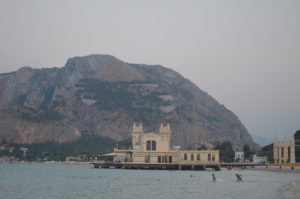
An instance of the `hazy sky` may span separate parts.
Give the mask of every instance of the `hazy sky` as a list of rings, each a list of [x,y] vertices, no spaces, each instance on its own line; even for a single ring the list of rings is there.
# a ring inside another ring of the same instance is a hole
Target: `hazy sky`
[[[0,73],[8,72],[16,70],[22,66],[31,66],[35,68],[63,66],[68,58],[75,56],[83,56],[91,54],[110,54],[124,61],[133,63],[160,64],[173,69],[188,78],[236,114],[251,134],[265,136],[270,138],[290,136],[300,127],[300,1],[278,0],[263,1],[265,0],[234,1],[220,0],[195,1],[155,0],[148,1],[138,0],[77,1],[73,0],[68,1],[16,0],[0,0]]]

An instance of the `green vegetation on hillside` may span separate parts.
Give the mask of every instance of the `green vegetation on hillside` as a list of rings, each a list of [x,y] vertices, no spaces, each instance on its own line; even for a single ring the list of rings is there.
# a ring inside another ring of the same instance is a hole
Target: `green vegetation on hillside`
[[[141,82],[137,81],[131,82],[108,82],[102,81],[95,79],[90,78],[86,78],[79,81],[76,86],[78,89],[76,95],[80,98],[84,98],[89,99],[96,100],[96,106],[99,111],[105,110],[110,111],[116,111],[123,110],[127,112],[131,118],[135,121],[146,123],[153,120],[153,118],[157,118],[157,120],[161,120],[166,117],[166,114],[163,114],[159,108],[159,107],[163,106],[170,105],[170,102],[162,100],[159,96],[168,94],[162,90],[160,90],[155,87],[151,87],[152,82]]]
[[[17,109],[17,113],[20,117],[21,118],[28,121],[37,122],[42,122],[57,121],[62,119],[62,117],[58,111],[47,109],[43,110],[41,109],[37,110],[32,108],[24,107]]]
[[[106,82],[95,79],[90,78],[86,78],[79,81],[79,82],[76,86],[81,89],[79,89],[76,94],[79,97],[84,96],[85,98],[97,100],[96,104],[98,109],[101,110],[112,110],[117,107],[121,107],[123,108],[130,109],[132,106],[132,102],[135,98],[135,94],[127,92],[126,88],[127,88],[129,83],[125,82]]]

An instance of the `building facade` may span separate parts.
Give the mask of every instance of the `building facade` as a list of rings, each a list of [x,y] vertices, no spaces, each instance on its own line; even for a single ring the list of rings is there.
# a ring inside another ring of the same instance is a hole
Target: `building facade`
[[[255,163],[267,163],[267,161],[268,161],[266,156],[261,156],[263,157],[254,155],[252,157],[252,162]]]
[[[115,162],[119,161],[121,163],[146,164],[166,164],[187,165],[191,165],[195,166],[200,165],[219,165],[219,150],[189,150],[171,149],[170,143],[171,139],[171,130],[169,124],[165,125],[161,124],[160,128],[158,133],[149,132],[151,133],[143,133],[143,124],[136,125],[134,122],[132,130],[132,149],[125,150],[115,149],[113,153],[117,155],[113,158]]]
[[[290,142],[289,143],[287,139],[284,140],[284,142],[279,142],[276,138],[273,144],[273,151],[274,163],[295,163],[295,142],[294,137],[292,137]]]
[[[244,161],[244,152],[240,151],[236,151],[235,154],[235,159],[234,157],[235,161]]]

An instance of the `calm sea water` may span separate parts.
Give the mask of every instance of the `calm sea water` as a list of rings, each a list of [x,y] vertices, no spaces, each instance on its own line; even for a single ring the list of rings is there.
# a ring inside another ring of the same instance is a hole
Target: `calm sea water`
[[[213,171],[167,171],[161,170],[157,171],[149,170],[98,169],[94,169],[89,165],[60,165],[38,164],[8,164],[0,163],[0,199],[52,199],[56,198],[67,199],[82,199],[141,199],[139,198],[152,199],[178,199],[215,199],[219,198],[226,199],[249,199],[297,198],[298,196],[287,191],[291,187],[299,186],[300,174],[278,173],[270,172],[239,170],[225,170],[217,172]],[[235,172],[243,175],[243,183],[236,182]],[[211,180],[211,173],[215,173],[218,182],[213,183]]]

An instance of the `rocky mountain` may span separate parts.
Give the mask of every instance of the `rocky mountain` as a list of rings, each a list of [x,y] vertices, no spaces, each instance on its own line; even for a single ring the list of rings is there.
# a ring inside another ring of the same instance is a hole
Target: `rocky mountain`
[[[246,129],[239,120],[237,116],[195,85],[189,80],[172,70],[159,65],[146,65],[125,63],[110,55],[91,55],[83,57],[74,57],[69,59],[63,68],[37,69],[24,67],[15,72],[0,75],[0,140],[18,143],[40,143],[48,141],[63,142],[69,142],[77,140],[84,135],[90,135],[109,138],[119,141],[129,138],[133,122],[142,122],[145,128],[145,132],[158,130],[160,122],[170,122],[172,133],[172,144],[184,147],[205,144],[212,147],[215,143],[229,140],[233,142],[236,148],[240,148],[246,143],[256,148],[256,146]]]

